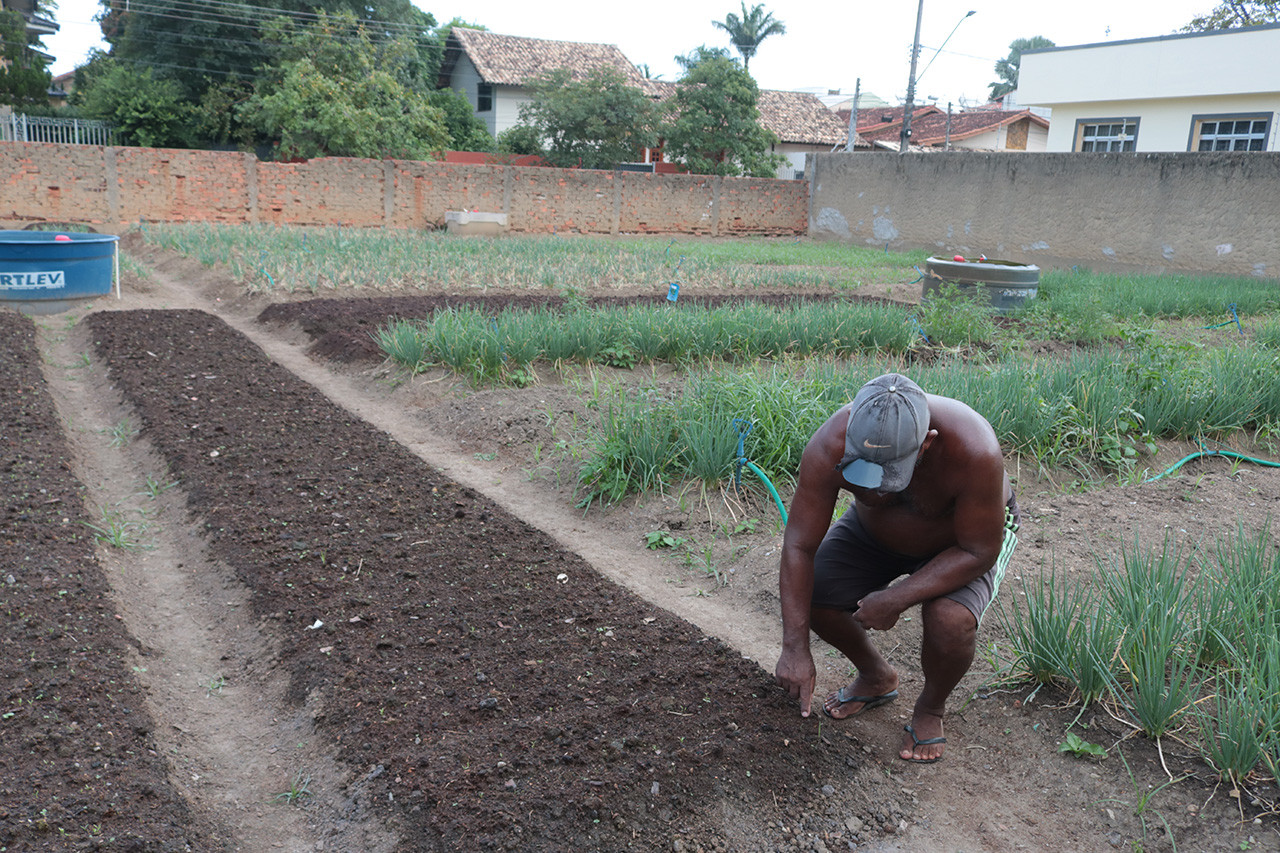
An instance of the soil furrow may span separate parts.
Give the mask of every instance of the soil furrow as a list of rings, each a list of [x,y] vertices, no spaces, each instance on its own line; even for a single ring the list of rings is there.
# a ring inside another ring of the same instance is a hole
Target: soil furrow
[[[0,851],[49,851],[94,849],[166,851],[224,849],[219,829],[189,807],[169,780],[165,758],[160,753],[164,724],[148,708],[132,638],[126,633],[109,580],[111,569],[98,559],[91,524],[103,528],[102,520],[86,511],[74,453],[68,447],[52,397],[44,381],[33,321],[15,314],[0,311],[0,521],[0,612],[3,616],[0,662]],[[44,362],[48,374],[70,372],[83,367],[64,358]],[[59,321],[42,320],[41,329],[65,327]]]
[[[74,473],[84,485],[92,516],[120,525],[120,546],[99,543],[98,559],[106,569],[113,597],[136,648],[132,668],[143,688],[152,717],[163,722],[154,732],[160,753],[167,759],[173,784],[219,828],[233,850],[280,849],[302,853],[341,840],[336,849],[385,850],[392,844],[383,828],[362,825],[353,806],[342,799],[343,771],[330,758],[334,749],[316,734],[307,710],[284,702],[285,684],[274,664],[274,653],[249,616],[249,593],[225,566],[208,556],[198,528],[187,517],[188,496],[144,437],[136,434],[139,418],[109,385],[101,365],[84,360],[93,350],[83,324],[68,332],[44,332],[40,337],[46,379],[71,444]],[[342,839],[313,826],[318,815],[342,817]]]

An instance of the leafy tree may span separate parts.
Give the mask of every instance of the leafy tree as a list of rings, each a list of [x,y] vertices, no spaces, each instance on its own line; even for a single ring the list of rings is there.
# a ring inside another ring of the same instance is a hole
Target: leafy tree
[[[191,142],[191,127],[195,111],[186,99],[181,87],[175,80],[157,78],[150,69],[137,70],[107,59],[101,59],[94,70],[91,84],[80,95],[79,104],[84,117],[106,121],[116,126],[124,143],[147,147],[188,147]]]
[[[1280,23],[1280,0],[1225,0],[1206,15],[1195,18],[1182,28],[1182,32],[1199,32],[1275,23]]]
[[[272,22],[284,18],[300,28],[315,26],[319,14],[347,12],[366,25],[369,39],[376,43],[407,38],[413,45],[415,55],[396,68],[403,84],[433,90],[442,52],[431,30],[436,20],[406,0],[256,0],[252,3],[194,3],[189,0],[148,0],[144,3],[127,3],[122,0],[102,0],[99,22],[114,59],[137,70],[150,69],[156,79],[177,80],[190,102],[202,105],[195,126],[215,142],[255,140],[255,129],[240,125],[238,110],[226,111],[225,106],[245,101],[244,90],[263,80],[263,69],[279,61],[278,47],[264,36]],[[265,78],[278,81],[279,73]]]
[[[774,19],[773,14],[765,11],[763,4],[757,5],[748,10],[745,2],[741,2],[742,17],[734,13],[729,13],[723,21],[712,21],[712,25],[727,32],[735,49],[742,55],[744,70],[748,68],[750,59],[755,55],[760,44],[766,37],[785,34],[786,30],[783,23]]]
[[[1023,51],[1044,48],[1055,47],[1055,42],[1041,36],[1036,36],[1031,38],[1020,38],[1010,42],[1010,52],[1008,56],[996,62],[995,71],[1001,80],[989,84],[991,100],[995,100],[1017,89],[1021,55]]]
[[[778,141],[775,135],[760,125],[758,104],[759,92],[757,85],[744,68],[725,56],[704,55],[678,83],[676,92],[670,101],[671,119],[664,129],[667,159],[684,164],[691,172],[700,174],[772,176],[786,158],[770,153],[769,148]]]
[[[495,149],[498,153],[518,155],[536,155],[541,156],[545,154],[540,136],[537,130],[528,125],[519,124],[511,127],[497,134]]]
[[[22,109],[48,105],[48,93],[51,77],[41,56],[31,48],[39,44],[39,39],[28,37],[25,19],[18,11],[0,11],[0,103]]]
[[[567,69],[556,69],[534,82],[532,100],[520,107],[521,122],[531,127],[543,141],[546,161],[555,166],[612,169],[620,162],[634,159],[642,149],[655,144],[658,109],[653,101],[639,89],[629,84],[620,72],[610,67],[594,71],[582,80],[573,80]]]
[[[409,88],[403,83],[416,56],[413,45],[403,38],[375,44],[366,26],[348,11],[333,17],[321,12],[317,24],[300,29],[278,19],[267,28],[267,38],[284,46],[280,61],[272,69],[272,80],[260,82],[255,93],[240,110],[243,119],[264,133],[279,135],[278,155],[284,158],[331,156],[425,158],[449,144],[442,111],[431,104],[424,93]]]
[[[683,55],[678,55],[673,58],[681,67],[683,74],[686,75],[704,60],[717,58],[731,61],[728,50],[723,48],[713,48],[702,45]]]
[[[495,140],[485,124],[475,113],[465,94],[452,88],[430,90],[426,96],[428,103],[441,111],[446,132],[450,140],[449,144],[452,149],[464,151],[494,151]]]
[[[272,45],[263,37],[268,25],[281,16],[301,27],[315,24],[318,13],[335,14],[347,11],[367,26],[369,37],[376,42],[409,37],[420,52],[416,74],[429,80],[439,68],[439,49],[431,32],[436,20],[406,0],[256,0],[252,4],[218,3],[193,3],[188,0],[149,0],[145,3],[130,4],[114,0],[100,0],[104,9],[100,17],[105,40],[111,45],[111,55],[123,63],[153,70],[156,75],[176,79],[192,100],[199,100],[207,87],[231,76],[252,77],[259,67],[273,62]]]

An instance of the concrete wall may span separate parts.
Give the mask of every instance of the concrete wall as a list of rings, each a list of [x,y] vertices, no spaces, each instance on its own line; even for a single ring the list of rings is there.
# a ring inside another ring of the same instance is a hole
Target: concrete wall
[[[446,211],[471,210],[506,213],[512,232],[570,232],[608,234],[648,232],[718,235],[793,235],[806,233],[808,184],[795,181],[390,160],[323,158],[300,163],[259,162],[253,155],[244,153],[0,142],[0,228],[13,229],[40,222],[76,222],[116,231],[140,222],[201,222],[413,228],[443,228]]]
[[[922,248],[944,257],[978,255],[1053,268],[1082,264],[1094,270],[1188,271],[1273,278],[1280,275],[1280,153],[1056,154],[952,152],[908,155],[822,154],[811,159],[810,234],[815,237],[895,249]]]

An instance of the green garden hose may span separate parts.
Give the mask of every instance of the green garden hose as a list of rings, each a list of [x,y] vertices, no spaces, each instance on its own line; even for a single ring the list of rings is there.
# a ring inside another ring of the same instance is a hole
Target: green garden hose
[[[784,526],[786,525],[788,517],[786,510],[780,497],[777,491],[763,470],[753,463],[744,459],[743,458],[742,462],[755,473],[766,486],[779,510]]]
[[[741,471],[744,466],[750,468],[766,486],[779,510],[784,526],[786,525],[788,517],[785,507],[776,489],[764,471],[745,457],[745,439],[752,427],[751,422],[745,419],[734,419],[734,424],[738,430],[737,463],[734,480],[735,488],[740,488],[740,479]]]
[[[1151,482],[1162,478],[1176,470],[1186,463],[1198,458],[1218,456],[1256,463],[1264,466],[1280,468],[1280,462],[1251,457],[1232,451],[1210,450],[1203,450],[1188,455],[1160,474],[1148,478],[1145,482]]]

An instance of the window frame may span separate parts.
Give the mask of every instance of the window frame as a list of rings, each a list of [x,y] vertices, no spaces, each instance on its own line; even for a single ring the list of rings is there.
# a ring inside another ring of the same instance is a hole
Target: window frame
[[[1139,116],[1126,116],[1122,117],[1100,118],[1084,118],[1076,120],[1073,141],[1072,151],[1076,153],[1135,153],[1137,140],[1139,135],[1141,119]],[[1132,125],[1133,129],[1132,136],[1127,141],[1131,141],[1133,147],[1128,150],[1102,151],[1084,151],[1083,146],[1086,127],[1093,126],[1107,125],[1109,124]]]
[[[480,82],[477,86],[477,96],[476,113],[491,112],[494,110],[494,87],[492,83]]]
[[[1192,114],[1187,147],[1187,152],[1202,153],[1215,153],[1214,148],[1207,152],[1199,152],[1199,144],[1202,138],[1202,127],[1207,122],[1242,121],[1256,122],[1260,120],[1266,123],[1262,139],[1263,146],[1260,151],[1273,150],[1267,147],[1271,143],[1274,126],[1275,113],[1264,111],[1257,112],[1222,113],[1210,114]],[[1239,151],[1249,152],[1255,149],[1238,149],[1224,149],[1232,152]]]

